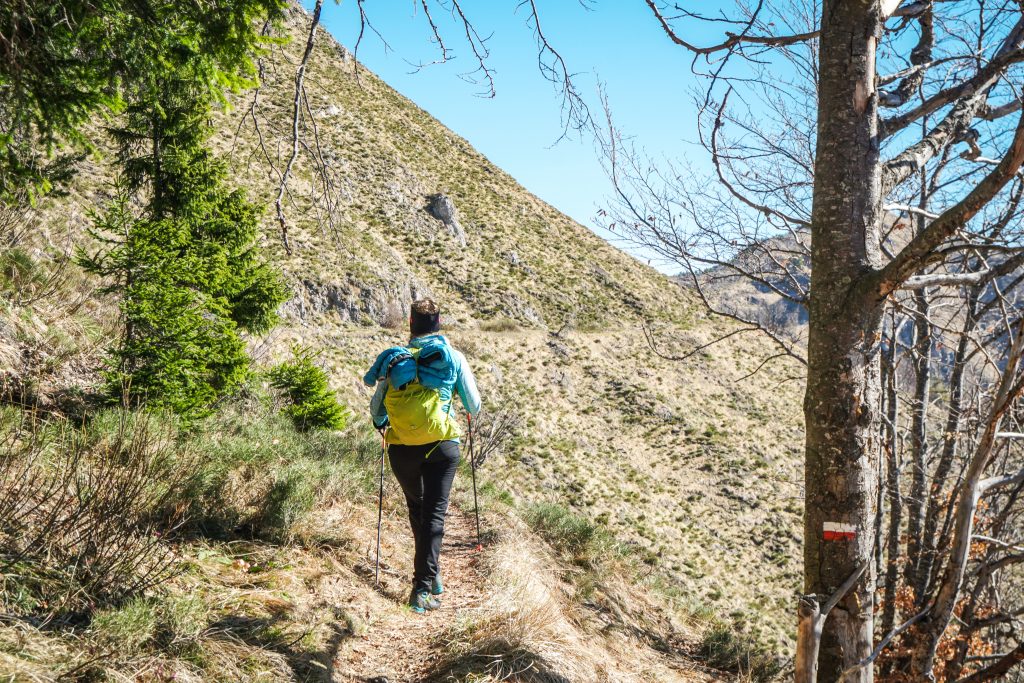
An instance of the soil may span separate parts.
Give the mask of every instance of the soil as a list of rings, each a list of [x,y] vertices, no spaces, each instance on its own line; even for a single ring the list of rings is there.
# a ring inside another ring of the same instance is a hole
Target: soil
[[[441,598],[441,609],[420,615],[405,606],[409,596],[409,584],[400,580],[406,575],[388,568],[378,589],[380,595],[400,608],[386,610],[386,614],[372,624],[363,637],[352,643],[335,656],[333,681],[349,683],[414,683],[426,680],[432,670],[436,670],[443,655],[439,644],[443,633],[467,611],[479,606],[485,595],[485,578],[477,568],[480,558],[472,513],[466,513],[453,507],[449,512],[441,557],[442,575],[445,591]]]

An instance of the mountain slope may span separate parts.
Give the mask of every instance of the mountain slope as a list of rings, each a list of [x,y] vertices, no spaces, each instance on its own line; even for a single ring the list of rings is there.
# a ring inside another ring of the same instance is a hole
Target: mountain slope
[[[319,134],[319,152],[299,157],[286,211],[294,255],[284,256],[274,230],[267,235],[282,266],[298,282],[308,282],[304,292],[299,289],[300,317],[309,311],[330,312],[357,322],[384,322],[388,306],[405,306],[412,294],[431,292],[446,303],[450,323],[506,316],[533,326],[557,329],[568,321],[585,327],[646,314],[685,316],[675,286],[533,196],[464,141],[353,61],[349,53],[321,31],[307,75],[306,92]],[[243,117],[252,103],[251,95],[241,96],[221,127],[220,146],[239,168],[239,179],[270,205],[276,195],[277,171],[268,167],[255,123],[278,170],[277,146],[290,140],[293,69],[304,41],[295,39],[272,54],[254,117]],[[321,156],[338,202],[331,226],[325,216],[315,221],[310,194],[321,191],[311,160]],[[427,210],[432,198],[442,192],[454,204],[460,228],[451,229]],[[292,22],[293,34],[301,35],[303,15]],[[311,130],[303,135],[305,144],[315,144]]]
[[[294,9],[289,20],[290,43],[274,47],[253,109],[253,92],[237,95],[233,109],[217,114],[215,146],[232,165],[234,179],[268,208],[263,242],[271,259],[284,273],[293,295],[282,311],[283,323],[265,339],[252,340],[253,351],[263,365],[285,356],[294,343],[318,349],[337,389],[360,421],[369,395],[359,379],[379,349],[402,341],[409,299],[429,293],[442,303],[451,340],[469,356],[490,410],[511,410],[524,424],[509,450],[486,463],[480,473],[483,484],[504,491],[518,507],[549,501],[563,504],[610,528],[649,569],[641,583],[683,612],[711,613],[784,654],[792,648],[792,594],[799,587],[801,478],[798,454],[802,436],[800,369],[780,360],[757,369],[771,350],[761,339],[740,335],[677,363],[651,351],[640,323],[650,321],[660,353],[681,354],[730,329],[704,316],[688,294],[669,279],[610,245],[535,197],[437,121],[354,62],[348,52],[321,32],[305,84],[317,127],[333,214],[326,221],[321,181],[306,152],[296,161],[285,207],[292,253],[286,253],[272,207],[290,144],[294,76],[307,15]],[[116,316],[115,301],[95,294],[97,283],[71,268],[62,279],[61,296],[8,308],[0,330],[0,378],[55,401],[65,390],[94,382],[97,360]],[[51,258],[86,239],[87,211],[109,197],[109,171],[95,159],[83,168],[68,202],[52,202],[34,215],[38,257]],[[458,226],[446,224],[429,210],[437,194],[445,195],[456,210]]]
[[[322,348],[339,387],[358,411],[368,398],[358,380],[377,350],[402,340],[403,313],[391,333],[367,322],[390,323],[388,309],[406,305],[410,294],[432,293],[447,307],[452,339],[468,353],[490,406],[511,405],[524,416],[527,427],[513,452],[489,466],[487,473],[523,500],[562,500],[624,534],[693,604],[710,603],[781,650],[790,647],[790,597],[798,582],[801,472],[797,455],[802,436],[799,369],[779,360],[744,380],[770,352],[764,341],[750,336],[713,348],[684,363],[668,362],[650,351],[639,326],[642,319],[656,322],[666,351],[704,343],[727,328],[704,317],[688,294],[660,273],[616,249],[534,197],[449,130],[353,62],[346,51],[323,35],[309,72],[309,96],[317,112],[323,155],[337,162],[341,191],[337,238],[308,219],[293,218],[294,255],[284,255],[274,222],[268,220],[268,244],[298,287],[281,336]],[[261,106],[276,127],[263,127],[266,139],[286,134],[291,67],[298,61],[298,40],[275,57]],[[269,177],[250,132],[241,140],[231,139],[236,163],[248,159],[243,177],[256,189]],[[451,198],[464,226],[466,246],[428,211],[429,197],[441,191]],[[498,317],[516,320],[520,329],[488,332],[478,326]],[[246,105],[241,102],[221,130],[233,134]],[[295,201],[311,187],[311,168],[303,166]],[[322,305],[325,290],[341,305]],[[567,322],[569,331],[552,337]]]

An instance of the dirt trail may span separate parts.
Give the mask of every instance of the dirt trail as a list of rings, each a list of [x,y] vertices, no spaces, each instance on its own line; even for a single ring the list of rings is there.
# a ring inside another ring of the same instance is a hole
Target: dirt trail
[[[460,618],[462,613],[479,605],[484,598],[484,577],[477,567],[480,558],[476,546],[475,526],[472,516],[452,506],[449,511],[440,563],[445,590],[439,610],[422,615],[405,608],[383,609],[379,619],[370,624],[365,636],[351,643],[335,662],[333,681],[340,683],[417,683],[436,667],[441,656],[438,646],[439,636]],[[378,595],[398,605],[406,605],[410,588],[407,578],[410,568],[398,567],[386,577],[382,574],[382,585]]]

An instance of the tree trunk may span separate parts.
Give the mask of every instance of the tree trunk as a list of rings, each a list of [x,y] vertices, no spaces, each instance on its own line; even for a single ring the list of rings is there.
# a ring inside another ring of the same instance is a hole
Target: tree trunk
[[[883,451],[886,457],[889,506],[889,518],[886,539],[886,576],[884,586],[881,626],[881,633],[887,633],[895,627],[896,607],[896,590],[898,586],[899,561],[901,554],[901,540],[903,501],[900,489],[900,469],[898,459],[898,435],[897,424],[899,419],[896,368],[895,359],[899,328],[894,321],[886,349],[883,353],[883,376],[886,399],[886,424],[883,432],[885,440]]]
[[[929,301],[926,288],[914,291],[915,311],[913,362],[915,381],[914,397],[911,406],[911,429],[910,460],[912,468],[911,485],[908,498],[907,523],[907,560],[905,574],[906,584],[914,590],[915,601],[925,590],[920,575],[922,550],[925,544],[922,534],[925,521],[927,470],[927,449],[928,409],[930,397],[931,362],[932,344]]]
[[[806,435],[804,561],[805,593],[821,597],[833,594],[858,567],[871,562],[877,481],[879,376],[877,358],[881,326],[882,302],[862,284],[881,261],[877,246],[880,205],[879,152],[877,134],[877,99],[874,89],[875,48],[881,32],[881,15],[878,0],[826,0],[823,4],[820,46],[819,106],[812,217],[812,263],[807,385],[804,404]],[[822,630],[818,670],[821,681],[836,681],[870,655],[873,642],[873,569],[869,569],[829,614]],[[872,681],[873,670],[870,665],[858,668],[846,681]]]

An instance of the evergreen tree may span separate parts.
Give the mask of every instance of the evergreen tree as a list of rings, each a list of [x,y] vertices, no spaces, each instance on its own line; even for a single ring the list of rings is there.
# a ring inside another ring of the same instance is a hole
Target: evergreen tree
[[[299,430],[331,429],[338,430],[344,428],[350,415],[348,410],[338,402],[336,394],[330,389],[327,373],[315,363],[315,356],[308,350],[293,348],[293,358],[278,365],[270,370],[269,375],[272,385],[283,393],[288,402],[284,410]]]
[[[259,25],[279,19],[286,4],[281,0],[192,0],[186,3],[170,0],[22,0],[0,3],[0,201],[10,201],[26,190],[32,195],[50,189],[52,181],[66,176],[75,154],[92,147],[87,125],[98,113],[117,114],[138,90],[139,83],[152,79],[156,70],[189,63],[189,75],[199,98],[211,101],[224,98],[224,92],[250,83],[255,71],[252,60],[264,40]]]
[[[133,397],[192,418],[203,414],[215,400],[236,388],[248,376],[249,362],[241,332],[266,332],[276,320],[275,310],[287,295],[276,272],[261,259],[255,244],[258,238],[258,209],[238,190],[226,186],[226,170],[208,148],[210,103],[188,74],[193,65],[186,58],[138,86],[118,128],[110,130],[118,144],[123,177],[116,202],[96,220],[94,234],[106,246],[99,253],[79,258],[87,270],[113,279],[108,289],[122,294],[123,334],[108,363],[107,378],[112,395]]]

